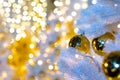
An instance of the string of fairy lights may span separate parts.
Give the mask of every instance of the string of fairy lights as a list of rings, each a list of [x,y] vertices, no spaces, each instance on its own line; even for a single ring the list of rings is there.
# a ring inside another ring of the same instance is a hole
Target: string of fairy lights
[[[47,22],[46,16],[47,18],[47,9],[48,3],[47,5],[47,0],[0,0],[0,9],[1,15],[5,16],[4,17],[4,21],[5,27],[13,37],[13,38],[10,42],[12,45],[13,43],[11,50],[12,52],[13,53],[8,56],[8,63],[13,66],[18,68],[17,70],[20,69],[20,73],[19,73],[15,71],[15,73],[19,75],[24,74],[25,74],[25,71],[22,69],[25,68],[27,60],[28,62],[31,66],[37,65],[40,66],[44,65],[47,66],[47,72],[42,71],[41,74],[42,78],[48,71],[48,73],[53,75],[53,72],[59,71],[59,67],[57,61],[54,61],[54,63],[51,62],[51,57],[49,57],[55,48],[55,56],[53,57],[59,56],[61,50],[56,48],[60,45],[62,48],[66,48],[69,40],[73,35],[77,34],[78,30],[78,28],[75,28],[74,23],[75,19],[77,18],[79,14],[78,14],[80,10],[85,9],[89,6],[88,1],[89,0],[73,0],[75,1],[69,0],[55,0],[53,4],[55,5],[55,8],[52,13],[58,18],[58,22],[55,23],[53,32],[61,33],[59,34],[61,35],[57,35],[56,41],[51,45],[51,44],[46,47],[44,53],[40,53],[39,47],[38,49],[37,43],[40,43],[40,41],[46,43],[48,36],[43,33],[40,32],[45,31],[49,30],[47,29],[49,28],[45,26],[48,26],[46,20]],[[15,51],[17,48],[22,49],[24,47],[26,46],[25,50],[24,51],[28,54],[23,55],[19,55],[19,52],[24,53],[21,50]],[[34,60],[34,56],[40,57],[38,56],[42,55],[45,59],[44,61],[43,58],[39,59],[36,61]],[[21,64],[17,64],[19,60],[17,60],[22,58],[22,57],[26,59],[25,63],[21,61]],[[3,72],[3,73],[2,77],[7,78],[7,72]],[[51,80],[51,78],[47,76],[45,79],[46,80]],[[17,61],[13,61],[13,59],[17,54],[18,57],[14,59]],[[95,4],[96,2],[96,0],[92,0],[92,3]],[[21,78],[21,80],[26,80],[23,78]],[[51,34],[49,31],[47,34]],[[21,65],[22,68],[19,68],[20,65]],[[51,16],[52,15],[48,16],[51,17]],[[51,27],[50,25],[49,29]],[[46,59],[46,63],[45,61]]]
[[[5,0],[1,0],[1,2],[0,2],[3,8],[3,12],[5,16],[6,20],[6,23],[9,29],[10,33],[15,33],[13,32],[19,33],[24,30],[25,30],[27,26],[29,26],[33,32],[38,28],[41,28],[41,30],[45,30],[46,22],[45,23],[46,19],[46,9],[47,5],[46,0],[39,0],[41,1],[37,0],[32,1],[28,0],[24,1],[25,0],[11,0],[9,1]]]
[[[79,1],[75,1],[75,3],[74,2],[71,3],[71,0],[65,0],[65,1],[62,1],[62,0],[57,0],[54,2],[54,4],[56,7],[53,12],[59,16],[59,21],[64,22],[64,21],[70,21],[73,20],[73,17],[75,19],[75,18],[78,15],[78,11],[82,9],[86,9],[88,7],[88,0],[79,0]],[[70,11],[70,13],[69,14],[66,14],[67,11]],[[66,7],[71,6],[70,8],[72,9],[72,11],[69,8]],[[72,5],[71,4],[72,4]]]

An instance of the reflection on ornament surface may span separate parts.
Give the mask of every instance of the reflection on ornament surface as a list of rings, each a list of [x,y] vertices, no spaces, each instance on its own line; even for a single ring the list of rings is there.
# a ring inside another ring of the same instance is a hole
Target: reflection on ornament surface
[[[71,39],[69,43],[69,47],[73,47],[84,53],[88,53],[90,50],[90,42],[89,41],[85,36],[81,35],[77,35],[75,36]]]
[[[115,36],[111,33],[110,32],[106,32],[106,33],[98,37],[93,39],[92,42],[92,46],[96,54],[97,53],[99,55],[103,56],[107,53],[104,51],[105,43],[109,40],[115,40]]]
[[[108,78],[108,80],[120,80],[120,51],[115,51],[113,52],[112,52],[106,56],[105,56],[102,66],[103,70],[105,74]]]

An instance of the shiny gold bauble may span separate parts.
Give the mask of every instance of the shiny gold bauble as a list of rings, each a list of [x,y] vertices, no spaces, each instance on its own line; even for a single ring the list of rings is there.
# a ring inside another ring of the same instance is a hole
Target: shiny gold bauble
[[[95,52],[96,53],[99,55],[104,56],[106,54],[106,50],[105,52],[104,49],[106,41],[111,40],[115,40],[115,36],[111,33],[110,32],[106,32],[106,33],[98,37],[93,39],[92,41],[92,45],[93,49]]]
[[[90,50],[90,43],[88,39],[83,35],[77,35],[73,37],[72,37],[70,41],[69,42],[69,47],[73,47],[84,53],[88,53]]]
[[[120,51],[116,51],[112,52],[109,54],[105,56],[102,66],[104,72],[108,79],[109,80],[120,80]]]

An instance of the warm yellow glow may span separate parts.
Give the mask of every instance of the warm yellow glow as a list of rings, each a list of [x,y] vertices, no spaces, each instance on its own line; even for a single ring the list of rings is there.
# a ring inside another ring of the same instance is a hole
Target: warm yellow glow
[[[72,21],[73,20],[72,16],[67,16],[67,21]]]
[[[33,25],[31,28],[32,31],[35,31],[36,29],[35,25],[34,27]]]
[[[40,0],[41,2],[45,2],[47,0]]]
[[[54,5],[57,6],[63,6],[63,2],[55,1],[54,0]]]
[[[30,48],[32,49],[36,46],[34,44],[30,44]]]
[[[25,38],[27,36],[26,33],[22,32],[24,33],[21,33],[21,37]]]
[[[57,27],[55,27],[55,31],[58,32],[61,30]]]
[[[33,58],[33,54],[31,52],[29,55],[29,58]]]
[[[104,63],[104,66],[107,67],[108,67],[108,63]]]
[[[54,68],[57,72],[59,70],[59,66],[56,64],[55,64]]]
[[[48,58],[48,54],[46,52],[43,56],[46,58],[47,56]]]
[[[14,56],[10,55],[8,57],[9,60],[13,59],[13,57]]]
[[[24,10],[28,10],[28,6],[24,6],[23,9]]]
[[[17,33],[21,33],[23,31],[19,28],[17,28],[16,31]]]
[[[15,0],[10,0],[11,3],[15,3]]]
[[[30,65],[34,65],[36,63],[31,59],[28,61]]]
[[[9,13],[5,13],[5,17],[9,17],[11,15]]]
[[[78,33],[79,29],[77,28],[75,28],[74,31],[76,33]]]
[[[45,80],[51,80],[51,78],[50,77],[46,77]]]
[[[7,72],[3,71],[2,73],[2,77],[5,78],[7,77]]]
[[[50,51],[53,50],[49,47],[45,49],[46,53],[52,52]]]
[[[89,0],[82,0],[83,2],[87,2]]]
[[[83,3],[82,5],[82,9],[86,9],[88,6],[88,4],[87,3]]]
[[[70,5],[71,1],[69,0],[65,0],[66,5]]]
[[[62,36],[66,36],[66,32],[62,32]]]
[[[21,35],[19,34],[17,34],[16,37],[16,41],[19,41],[21,39]]]

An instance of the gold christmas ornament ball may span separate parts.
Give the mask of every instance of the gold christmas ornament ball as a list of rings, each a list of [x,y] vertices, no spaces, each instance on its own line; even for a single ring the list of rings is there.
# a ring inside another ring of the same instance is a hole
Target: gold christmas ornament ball
[[[120,51],[116,51],[112,52],[109,54],[105,56],[102,66],[104,73],[108,78],[108,80],[120,80]]]
[[[92,41],[92,45],[93,49],[95,52],[96,53],[101,56],[102,56],[106,55],[106,51],[104,51],[105,45],[108,40],[115,40],[115,36],[110,32],[106,32],[106,33],[98,37],[93,39]]]
[[[69,47],[73,47],[84,53],[88,53],[90,50],[90,43],[88,39],[83,35],[77,35],[73,37],[72,37],[70,41],[69,42]]]
[[[105,51],[103,50],[105,46],[105,42],[106,42],[104,39],[100,40],[97,39],[99,38],[95,38],[94,40],[93,38],[92,45],[92,46],[94,50],[97,54],[102,56],[105,55]]]

